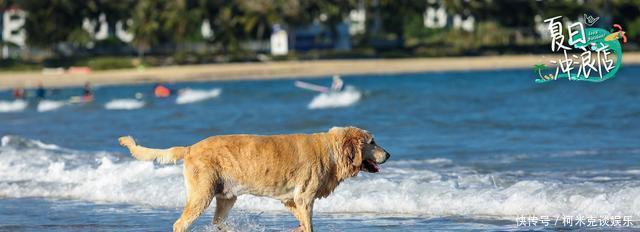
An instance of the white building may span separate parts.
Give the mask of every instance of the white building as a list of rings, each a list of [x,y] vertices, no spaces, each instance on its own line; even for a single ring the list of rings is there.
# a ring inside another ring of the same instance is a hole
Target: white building
[[[443,3],[440,1],[431,0],[429,2],[430,4],[425,11],[423,15],[423,23],[426,28],[435,29],[445,28],[446,26],[450,26],[455,29],[460,29],[465,31],[470,32],[474,31],[475,27],[475,18],[472,16],[463,17],[463,15],[459,14],[455,14],[450,17],[447,13]]]
[[[22,48],[25,46],[26,35],[23,27],[25,20],[26,12],[19,9],[14,8],[10,8],[1,13],[2,15],[2,43],[2,58],[7,59],[10,55],[10,48],[8,44],[12,44]]]
[[[273,34],[272,32],[270,40],[271,44],[271,54],[274,55],[287,55],[288,53],[288,36],[287,32],[278,25],[274,25]]]

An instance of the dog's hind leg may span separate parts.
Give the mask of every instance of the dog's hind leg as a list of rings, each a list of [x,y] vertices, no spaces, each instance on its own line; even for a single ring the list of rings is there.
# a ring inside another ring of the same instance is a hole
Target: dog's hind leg
[[[187,199],[185,207],[181,216],[173,225],[173,232],[179,232],[186,231],[189,227],[202,213],[209,205],[213,197],[212,177],[201,170],[197,168],[190,168],[189,161],[185,162],[184,173],[185,180],[187,187]]]
[[[213,222],[213,224],[219,224],[223,222],[227,216],[237,199],[237,198],[238,197],[234,196],[232,198],[228,198],[216,197],[216,208],[214,217]]]

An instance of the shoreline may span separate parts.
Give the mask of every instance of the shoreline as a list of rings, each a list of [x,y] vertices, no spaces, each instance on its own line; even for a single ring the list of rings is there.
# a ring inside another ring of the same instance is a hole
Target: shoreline
[[[556,54],[545,54],[543,55],[518,55],[467,57],[428,58],[376,59],[354,60],[281,61],[276,62],[188,65],[145,68],[144,72],[133,69],[98,71],[87,74],[44,74],[40,72],[12,72],[0,73],[0,90],[9,89],[17,87],[32,88],[36,86],[41,82],[45,87],[70,87],[81,86],[88,81],[95,85],[114,85],[165,82],[213,81],[253,80],[292,79],[301,79],[338,74],[343,75],[352,75],[429,72],[454,71],[491,70],[522,68],[532,68],[535,63],[548,63]],[[623,65],[640,64],[640,52],[632,52],[623,54]]]

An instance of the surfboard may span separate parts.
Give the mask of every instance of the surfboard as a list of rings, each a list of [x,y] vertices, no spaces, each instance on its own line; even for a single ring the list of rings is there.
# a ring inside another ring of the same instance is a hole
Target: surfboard
[[[68,103],[73,104],[86,103],[91,102],[93,101],[93,97],[77,96],[73,96],[69,98]]]
[[[325,93],[329,92],[329,88],[327,88],[327,87],[309,83],[308,82],[296,81],[295,84],[296,87],[304,89],[318,92],[323,93]]]

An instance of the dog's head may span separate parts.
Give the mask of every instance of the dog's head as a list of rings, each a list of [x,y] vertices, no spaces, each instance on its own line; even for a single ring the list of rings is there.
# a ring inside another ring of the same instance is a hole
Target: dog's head
[[[372,134],[371,134],[365,130],[353,127],[334,127],[328,132],[335,137],[337,158],[336,162],[341,166],[341,171],[346,176],[354,176],[361,170],[366,172],[375,173],[379,171],[379,165],[385,162],[390,156],[390,154],[376,143]]]

